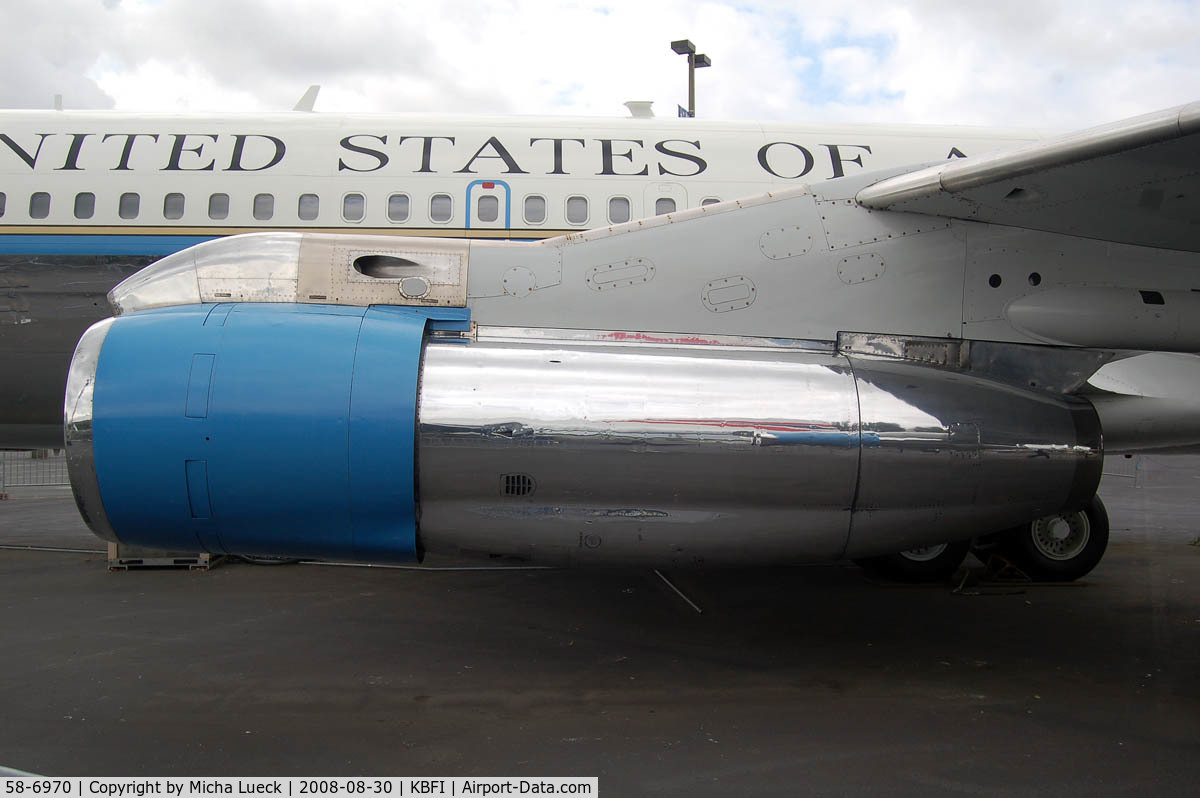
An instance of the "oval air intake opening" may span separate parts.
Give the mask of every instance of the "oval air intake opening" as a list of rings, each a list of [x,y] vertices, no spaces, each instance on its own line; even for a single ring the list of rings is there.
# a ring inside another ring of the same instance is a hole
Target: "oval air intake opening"
[[[385,255],[367,255],[356,258],[353,263],[354,269],[365,276],[373,278],[386,279],[396,279],[412,276],[414,271],[424,269],[423,264],[401,257]]]

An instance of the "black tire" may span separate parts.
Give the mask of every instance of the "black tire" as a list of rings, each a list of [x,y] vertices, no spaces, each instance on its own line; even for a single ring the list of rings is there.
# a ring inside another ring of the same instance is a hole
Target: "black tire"
[[[873,575],[891,580],[907,582],[935,582],[947,580],[960,566],[970,550],[970,540],[943,544],[939,546],[931,546],[880,556],[854,560],[858,565]]]
[[[1095,495],[1084,509],[1078,511],[1046,517],[1002,533],[998,540],[1001,550],[1035,581],[1073,581],[1086,575],[1099,563],[1105,552],[1109,537],[1109,521],[1104,505]]]

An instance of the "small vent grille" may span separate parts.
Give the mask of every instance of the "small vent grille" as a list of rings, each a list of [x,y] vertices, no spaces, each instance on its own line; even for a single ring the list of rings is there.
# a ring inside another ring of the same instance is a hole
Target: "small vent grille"
[[[526,496],[531,494],[535,491],[536,484],[533,478],[526,474],[514,473],[516,474],[504,474],[501,478],[501,491],[504,496],[514,497],[519,496]]]

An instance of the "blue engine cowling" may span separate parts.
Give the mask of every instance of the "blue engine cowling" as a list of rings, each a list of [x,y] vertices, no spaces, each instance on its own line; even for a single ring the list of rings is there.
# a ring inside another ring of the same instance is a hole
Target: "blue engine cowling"
[[[429,329],[467,329],[469,312],[463,309],[364,307],[287,304],[223,304],[188,306],[138,312],[99,324],[82,339],[73,362],[65,406],[69,465],[80,511],[96,533],[111,540],[163,549],[397,562],[420,559],[414,519],[416,403],[423,341]]]

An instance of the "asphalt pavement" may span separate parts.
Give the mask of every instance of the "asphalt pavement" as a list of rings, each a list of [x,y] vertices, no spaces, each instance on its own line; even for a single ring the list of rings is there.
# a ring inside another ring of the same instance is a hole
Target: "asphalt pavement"
[[[667,574],[688,602],[650,570],[421,571],[306,565],[260,566],[228,562],[209,571],[151,570],[108,573],[102,544],[83,527],[66,488],[14,488],[0,506],[0,545],[58,549],[0,548],[0,765],[48,775],[514,775],[598,776],[601,795],[994,794],[1194,794],[1200,779],[1200,561],[1200,457],[1147,457],[1113,462],[1101,488],[1114,528],[1107,558],[1076,585],[984,584],[913,587],[872,581],[851,564]],[[484,565],[434,560],[433,566]]]

